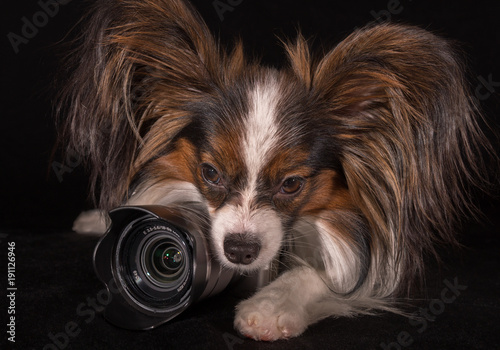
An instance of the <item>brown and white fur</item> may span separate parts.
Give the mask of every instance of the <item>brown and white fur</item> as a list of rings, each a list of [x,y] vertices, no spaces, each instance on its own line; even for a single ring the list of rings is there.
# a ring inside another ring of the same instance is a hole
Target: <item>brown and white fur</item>
[[[300,335],[312,323],[329,316],[346,316],[378,310],[393,310],[391,302],[422,270],[423,255],[434,252],[434,243],[455,242],[455,227],[461,216],[474,207],[469,193],[487,185],[486,166],[479,154],[491,148],[480,129],[477,111],[468,94],[462,66],[450,43],[420,28],[390,24],[373,25],[357,30],[325,55],[313,57],[303,36],[284,46],[289,60],[283,69],[267,68],[245,58],[241,42],[228,51],[220,47],[196,11],[182,0],[114,0],[97,2],[70,66],[74,68],[61,94],[59,111],[70,146],[88,158],[94,192],[98,192],[100,210],[122,205],[202,203],[208,209],[211,225],[209,237],[215,257],[226,267],[244,272],[264,268],[281,253],[289,270],[237,307],[234,324],[238,331],[251,338],[268,341]],[[78,230],[96,227],[85,223]]]

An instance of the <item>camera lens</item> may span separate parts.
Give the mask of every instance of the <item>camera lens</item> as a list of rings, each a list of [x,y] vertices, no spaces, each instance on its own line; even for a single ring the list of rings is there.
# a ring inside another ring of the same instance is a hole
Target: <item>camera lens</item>
[[[117,266],[124,282],[126,290],[132,298],[141,303],[144,307],[160,309],[169,308],[186,300],[190,295],[194,270],[193,255],[193,242],[185,231],[165,220],[148,216],[138,218],[129,225],[117,245]]]
[[[210,256],[205,234],[209,224],[203,220],[208,215],[197,215],[205,212],[196,206],[189,212],[190,204],[182,205],[182,209],[159,206],[144,206],[140,207],[124,206],[110,211],[111,225],[96,247],[94,255],[94,266],[99,279],[104,282],[110,291],[118,288],[119,293],[115,294],[105,310],[105,318],[119,326],[129,329],[149,329],[167,321],[178,315],[194,302],[220,292],[236,277],[231,270],[223,270],[217,261]]]
[[[182,273],[185,267],[185,263],[183,258],[183,254],[179,246],[170,240],[166,239],[155,242],[146,248],[145,259],[146,274],[152,281],[160,284],[169,283],[175,281]]]

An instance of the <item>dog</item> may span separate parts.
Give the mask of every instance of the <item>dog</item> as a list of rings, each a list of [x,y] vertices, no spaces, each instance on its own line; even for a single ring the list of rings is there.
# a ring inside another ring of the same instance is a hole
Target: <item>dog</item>
[[[206,207],[211,223],[209,238],[215,257],[226,267],[244,273],[262,269],[281,254],[287,271],[236,307],[234,326],[241,334],[257,340],[271,341],[299,336],[310,325],[326,317],[365,314],[380,310],[398,311],[395,302],[423,272],[423,255],[436,253],[436,244],[456,244],[456,227],[464,215],[474,211],[473,192],[489,188],[486,156],[493,150],[481,127],[482,118],[469,94],[462,61],[451,43],[421,28],[398,24],[371,24],[356,30],[324,55],[314,55],[306,39],[299,33],[296,40],[283,43],[288,59],[282,69],[266,67],[246,56],[241,41],[228,50],[220,46],[194,8],[182,0],[114,0],[97,2],[88,18],[86,28],[68,62],[72,72],[60,94],[58,108],[65,140],[88,159],[92,188],[101,211],[121,205],[174,204],[194,201]],[[75,226],[78,231],[104,230],[104,223],[96,223],[95,214],[85,214]]]

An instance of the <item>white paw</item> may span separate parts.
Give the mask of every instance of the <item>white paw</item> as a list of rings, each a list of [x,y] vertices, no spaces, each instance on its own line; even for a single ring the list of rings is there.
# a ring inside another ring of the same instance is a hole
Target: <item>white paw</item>
[[[106,215],[103,211],[99,210],[89,210],[81,213],[76,219],[73,224],[73,230],[80,234],[94,234],[101,235],[105,233],[107,226],[106,219]]]
[[[234,325],[237,330],[243,335],[256,340],[271,341],[295,337],[304,332],[308,325],[308,319],[307,314],[302,306],[289,299],[271,291],[262,294],[262,291],[251,298],[238,304],[236,314]]]

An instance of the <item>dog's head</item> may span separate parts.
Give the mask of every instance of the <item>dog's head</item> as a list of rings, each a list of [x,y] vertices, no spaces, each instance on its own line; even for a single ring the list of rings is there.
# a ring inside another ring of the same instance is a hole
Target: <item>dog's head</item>
[[[333,135],[335,129],[319,105],[314,104],[299,81],[268,69],[256,72],[252,79],[239,81],[205,101],[189,104],[191,120],[176,136],[172,142],[173,151],[155,161],[159,167],[174,167],[176,173],[190,174],[185,179],[194,184],[208,205],[212,226],[212,241],[217,254],[226,265],[243,269],[255,269],[265,266],[278,253],[286,234],[296,222],[298,218],[346,204],[345,185],[338,160],[339,151]]]

